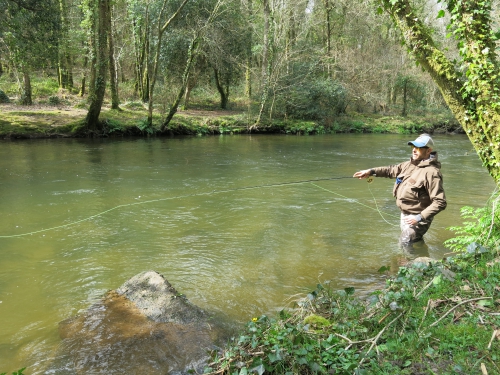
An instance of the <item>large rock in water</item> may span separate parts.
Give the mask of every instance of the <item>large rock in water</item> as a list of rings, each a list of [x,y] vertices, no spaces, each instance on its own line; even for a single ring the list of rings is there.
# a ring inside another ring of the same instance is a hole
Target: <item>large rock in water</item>
[[[91,306],[85,313],[60,323],[59,329],[62,342],[54,361],[45,373],[58,374],[168,374],[176,375],[188,374],[190,369],[203,374],[203,368],[209,359],[209,352],[220,348],[228,339],[230,332],[222,323],[218,323],[206,312],[192,304],[180,294],[158,272],[146,271],[133,277],[116,290],[108,292],[99,302]]]

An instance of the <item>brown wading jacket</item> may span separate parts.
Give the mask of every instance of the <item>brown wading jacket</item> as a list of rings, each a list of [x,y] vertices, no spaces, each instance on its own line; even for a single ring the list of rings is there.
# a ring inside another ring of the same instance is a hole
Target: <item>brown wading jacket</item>
[[[397,178],[393,190],[393,194],[396,198],[396,204],[404,214],[420,214],[423,220],[427,221],[432,220],[435,215],[446,208],[447,204],[443,186],[443,179],[440,171],[441,165],[437,157],[437,152],[433,151],[429,159],[420,161],[415,161],[411,160],[400,164],[384,167],[373,168],[372,173],[379,177]]]

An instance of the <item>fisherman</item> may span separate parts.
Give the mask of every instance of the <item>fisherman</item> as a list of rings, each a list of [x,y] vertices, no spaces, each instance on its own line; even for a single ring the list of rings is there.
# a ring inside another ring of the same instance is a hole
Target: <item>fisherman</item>
[[[412,146],[412,155],[410,160],[396,165],[373,168],[356,172],[353,176],[362,179],[371,176],[392,178],[396,179],[393,189],[393,194],[396,199],[396,203],[401,211],[400,227],[401,231],[400,244],[407,245],[422,240],[423,236],[428,230],[436,214],[445,209],[447,204],[443,184],[443,179],[440,170],[442,164],[438,161],[437,152],[433,151],[434,143],[431,137],[427,134],[422,134],[416,140],[407,142]]]

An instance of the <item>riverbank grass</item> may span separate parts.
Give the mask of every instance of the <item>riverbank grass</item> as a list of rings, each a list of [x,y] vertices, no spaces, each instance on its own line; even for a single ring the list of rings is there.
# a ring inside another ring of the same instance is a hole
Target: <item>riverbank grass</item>
[[[257,133],[310,135],[315,134],[348,133],[386,133],[409,134],[425,132],[461,132],[460,127],[445,114],[406,117],[351,113],[340,116],[329,123],[303,120],[270,120],[257,127],[252,127],[254,119],[247,113],[238,111],[202,110],[179,111],[164,131],[160,131],[162,116],[158,113],[154,113],[152,126],[147,123],[147,112],[141,103],[125,103],[119,111],[104,107],[101,113],[101,127],[97,136],[140,136],[163,135],[212,135]],[[12,104],[0,104],[1,117],[0,122],[0,138],[39,138],[62,137],[79,137],[86,136],[84,121],[87,111],[79,106],[74,107],[38,105],[31,107],[23,107]]]
[[[395,133],[406,134],[426,132],[460,132],[461,128],[451,114],[445,110],[414,113],[404,117],[398,115],[396,110],[390,113],[360,113],[349,111],[334,118],[318,120],[278,119],[263,119],[259,125],[255,126],[258,103],[251,105],[243,101],[236,101],[230,110],[219,110],[217,101],[213,97],[212,101],[193,102],[188,110],[179,109],[167,127],[160,132],[161,125],[166,113],[166,108],[154,107],[152,126],[147,121],[147,104],[134,100],[124,101],[118,110],[111,110],[109,101],[105,101],[100,115],[101,127],[97,132],[92,132],[92,136],[101,136],[208,135],[256,133],[299,134],[304,135],[334,133]],[[16,105],[15,97],[5,103],[0,103],[0,138],[31,138],[76,137],[89,136],[84,124],[88,105],[86,100],[66,90],[58,90],[56,82],[49,80],[40,80],[33,83],[37,93],[38,100],[31,106]],[[3,87],[6,93],[14,94],[17,90],[4,82]]]

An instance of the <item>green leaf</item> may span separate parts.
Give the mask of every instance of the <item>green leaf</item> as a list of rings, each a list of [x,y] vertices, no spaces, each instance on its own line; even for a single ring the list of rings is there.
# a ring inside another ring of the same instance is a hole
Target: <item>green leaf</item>
[[[355,290],[355,288],[353,287],[347,287],[345,288],[344,289],[344,290],[347,295],[351,295],[354,294]]]
[[[383,267],[379,268],[377,272],[379,273],[383,273],[389,271],[390,271],[390,266],[381,266]]]
[[[485,307],[486,306],[491,306],[493,305],[491,301],[489,300],[481,300],[477,302],[477,305]]]
[[[435,285],[439,284],[442,280],[441,275],[436,275],[438,276],[435,276],[433,280],[433,284]]]
[[[268,356],[270,363],[273,363],[278,361],[282,359],[279,348],[277,348],[275,353],[269,353]]]
[[[438,12],[437,19],[442,18],[445,16],[445,11],[443,10],[441,10]]]

